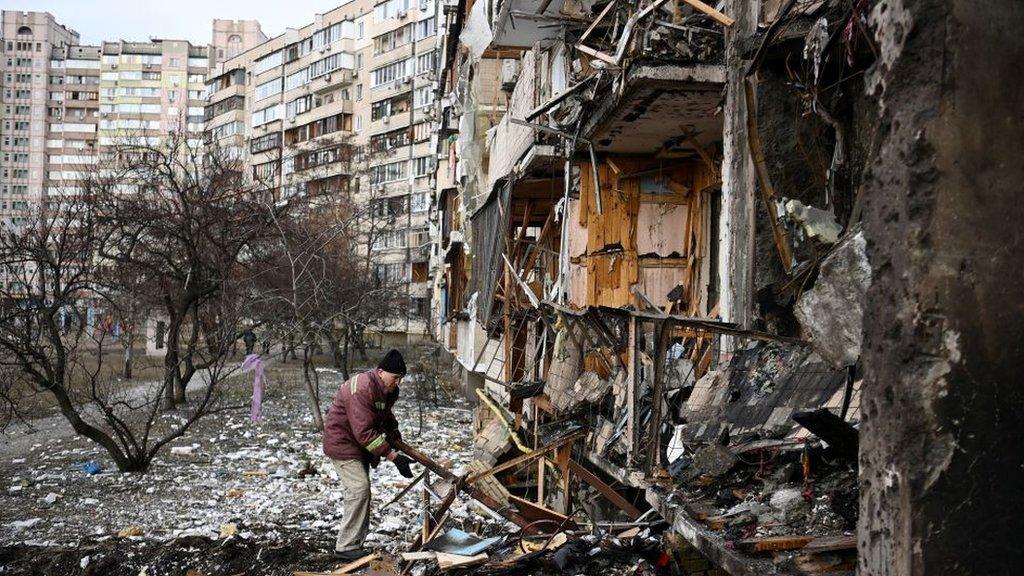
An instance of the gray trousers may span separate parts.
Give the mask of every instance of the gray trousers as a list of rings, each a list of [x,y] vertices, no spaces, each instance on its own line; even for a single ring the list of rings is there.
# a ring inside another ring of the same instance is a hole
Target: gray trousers
[[[368,532],[370,516],[370,507],[371,495],[368,465],[358,460],[330,460],[338,474],[344,493],[343,500],[344,506],[343,517],[339,525],[336,547],[336,551],[342,552],[361,548]]]

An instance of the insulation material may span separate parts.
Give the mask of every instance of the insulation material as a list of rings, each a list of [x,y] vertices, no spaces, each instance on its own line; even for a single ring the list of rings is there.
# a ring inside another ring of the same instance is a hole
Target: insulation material
[[[568,299],[569,304],[575,307],[581,308],[586,305],[587,291],[587,274],[585,264],[570,263],[568,267],[568,284],[569,286]]]
[[[569,227],[569,256],[573,258],[586,255],[587,250],[588,234],[586,228],[579,226],[573,225]],[[574,199],[570,199],[568,215],[569,222],[574,224],[579,221],[580,215],[581,201]]]
[[[637,239],[637,250],[640,255],[654,254],[664,257],[674,256],[679,257],[685,255],[684,238],[679,232],[686,229],[686,223],[688,209],[687,205],[671,204],[640,203],[638,214]]]
[[[468,18],[459,39],[461,44],[467,47],[475,60],[479,60],[493,39],[493,34],[486,12],[487,2],[476,2],[472,7]]]

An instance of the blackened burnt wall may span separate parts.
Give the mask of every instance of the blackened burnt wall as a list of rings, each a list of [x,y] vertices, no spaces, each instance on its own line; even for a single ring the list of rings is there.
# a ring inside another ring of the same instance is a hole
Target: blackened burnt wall
[[[867,179],[864,223],[873,277],[865,320],[863,410],[865,418],[861,431],[860,575],[972,574],[1018,574],[1024,555],[1019,536],[1024,533],[1024,383],[1024,300],[1021,283],[1024,278],[1024,162],[1020,159],[1024,144],[1024,3],[1017,0],[880,0],[871,14],[880,55],[867,84],[880,97],[880,145]]]

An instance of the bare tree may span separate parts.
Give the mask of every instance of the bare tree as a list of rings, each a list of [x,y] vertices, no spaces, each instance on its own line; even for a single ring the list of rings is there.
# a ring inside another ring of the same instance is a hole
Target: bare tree
[[[144,471],[163,446],[185,433],[201,417],[218,409],[218,385],[230,371],[222,356],[207,353],[224,345],[220,341],[195,352],[207,369],[201,394],[182,418],[172,421],[158,419],[163,383],[130,386],[116,378],[118,367],[106,365],[106,348],[111,345],[112,324],[133,316],[134,312],[123,309],[121,294],[131,286],[116,286],[109,262],[97,257],[108,222],[89,186],[80,195],[52,200],[28,222],[16,227],[6,224],[0,227],[0,369],[0,395],[5,407],[5,427],[19,412],[20,403],[27,397],[41,394],[50,396],[75,431],[106,449],[120,471]],[[90,323],[89,309],[100,311],[105,321]]]
[[[316,357],[326,341],[337,366],[348,379],[348,348],[353,334],[380,323],[397,304],[398,286],[377,276],[374,269],[366,265],[366,228],[375,224],[370,220],[376,205],[363,199],[356,201],[350,178],[316,178],[324,168],[337,170],[338,164],[348,163],[351,159],[343,153],[332,155],[328,166],[312,166],[303,176],[318,184],[283,200],[290,208],[286,211],[267,210],[275,229],[271,263],[260,276],[258,293],[262,296],[255,317],[287,341],[301,347],[304,382],[315,429],[322,429],[323,421]],[[300,162],[298,168],[306,168],[308,163]],[[349,174],[354,170],[340,170]]]
[[[99,219],[98,254],[118,275],[145,280],[139,288],[151,315],[162,315],[167,322],[163,407],[170,410],[186,402],[186,387],[198,371],[210,368],[225,355],[238,334],[228,340],[224,349],[213,349],[222,343],[213,333],[222,331],[227,318],[221,298],[236,284],[242,285],[257,265],[258,244],[267,230],[269,221],[260,187],[247,178],[240,164],[212,146],[200,152],[182,134],[174,133],[158,146],[139,141],[116,146],[107,174],[98,176],[92,186]],[[199,351],[204,351],[205,360],[201,361]]]

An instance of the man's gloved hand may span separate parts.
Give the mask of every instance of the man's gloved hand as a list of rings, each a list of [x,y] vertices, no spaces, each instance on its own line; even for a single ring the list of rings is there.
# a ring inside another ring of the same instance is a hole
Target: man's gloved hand
[[[412,464],[413,460],[402,454],[396,454],[392,461],[401,474],[406,478],[413,478],[414,476],[410,466]]]

